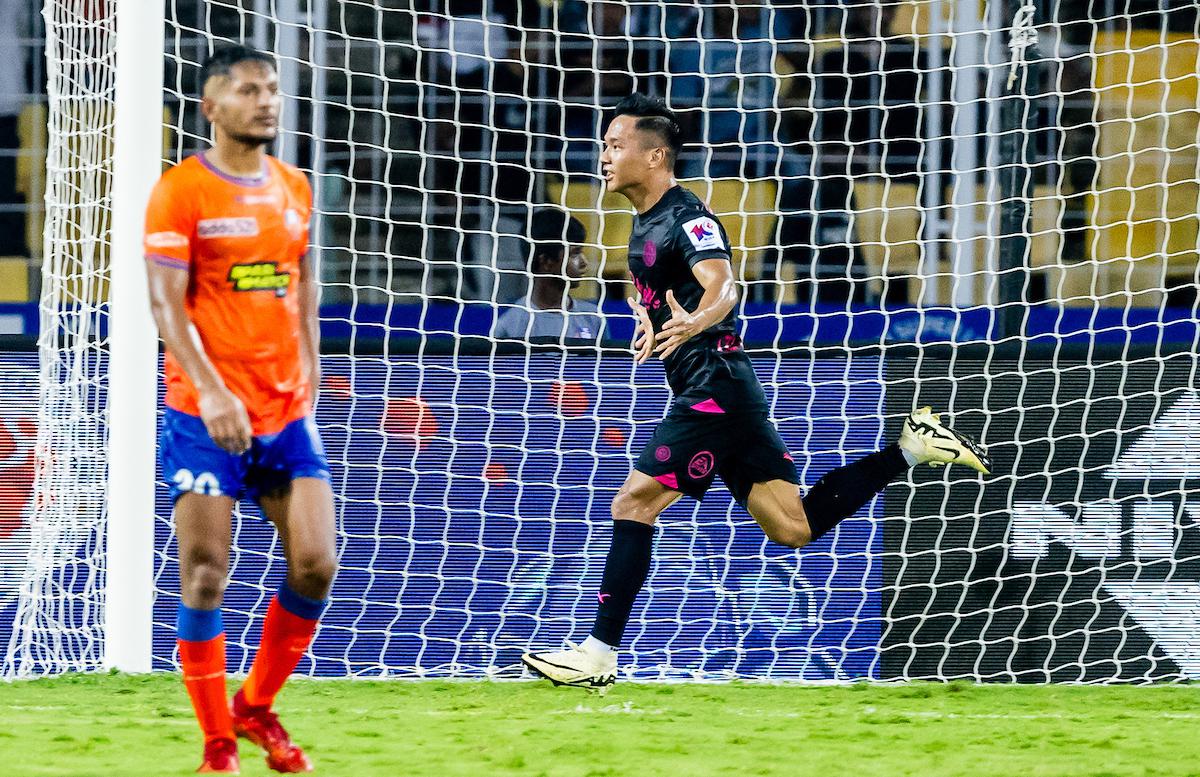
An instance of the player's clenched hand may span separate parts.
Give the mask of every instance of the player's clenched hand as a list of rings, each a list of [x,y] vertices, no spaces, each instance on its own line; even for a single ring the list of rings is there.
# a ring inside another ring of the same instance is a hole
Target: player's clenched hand
[[[199,399],[199,408],[201,417],[211,438],[222,448],[231,453],[240,455],[249,449],[252,437],[252,430],[248,414],[242,401],[226,388],[222,387],[217,389],[201,392]]]
[[[655,343],[655,336],[652,324],[647,309],[631,296],[626,300],[636,316],[635,332],[632,346],[635,353],[635,363],[643,363],[652,355]]]
[[[668,290],[666,294],[666,300],[671,312],[671,319],[666,322],[659,334],[659,342],[654,351],[659,354],[661,359],[665,359],[688,340],[703,331],[703,327],[698,317],[687,312],[676,300],[672,291]]]

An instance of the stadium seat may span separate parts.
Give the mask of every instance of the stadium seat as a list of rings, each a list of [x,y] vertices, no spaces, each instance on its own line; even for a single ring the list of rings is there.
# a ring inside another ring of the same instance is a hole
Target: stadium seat
[[[47,106],[39,102],[30,102],[23,107],[18,117],[18,133],[20,148],[16,163],[16,190],[24,196],[27,208],[25,224],[26,244],[33,256],[40,256],[42,251],[42,238],[45,215],[45,206],[42,198],[45,188],[45,178],[47,147]]]
[[[768,179],[743,180],[735,179],[690,179],[679,182],[705,202],[725,227],[732,245],[735,278],[742,282],[759,280],[762,276],[764,251],[776,242],[775,230],[778,208],[776,182]]]
[[[1067,262],[1063,260],[1063,244],[1062,217],[1067,203],[1057,185],[1043,184],[1034,186],[1031,200],[1030,227],[1031,236],[1030,257],[1031,269],[1046,275],[1047,293],[1049,300],[1058,300],[1069,306],[1092,305],[1092,283],[1095,273],[1095,266],[1089,262]]]
[[[851,218],[852,239],[857,243],[857,249],[866,266],[873,292],[879,292],[884,278],[919,275],[921,255],[921,214],[917,185],[875,177],[855,179],[852,184],[853,200]]]
[[[741,281],[752,281],[761,277],[764,252],[773,243],[777,208],[777,186],[771,180],[690,179],[679,182],[706,202],[723,224],[731,240],[736,278]],[[600,183],[589,180],[564,181],[550,178],[547,182],[547,196],[550,203],[563,207],[582,222],[587,230],[589,244],[598,247],[600,254],[599,276],[606,279],[624,279],[627,275],[627,245],[634,212],[622,195],[604,193]]]
[[[567,180],[551,177],[546,182],[548,203],[562,207],[583,223],[587,233],[587,245],[599,252],[597,274],[603,279],[624,279],[627,275],[626,259],[629,234],[632,226],[632,209],[622,195],[605,193],[600,182],[588,178]]]
[[[1031,192],[1029,231],[1030,236],[1029,265],[1031,271],[1045,275],[1048,298],[1064,301],[1067,305],[1088,303],[1093,266],[1083,264],[1061,262],[1063,236],[1061,222],[1065,201],[1057,185],[1051,184],[1036,184]],[[978,268],[982,271],[987,249],[986,236],[988,219],[996,214],[989,214],[988,194],[985,186],[979,185],[974,196],[977,233],[982,238],[977,241]],[[976,299],[983,301],[987,290],[985,282],[987,276],[981,272],[976,279]],[[947,186],[945,192],[946,202],[952,202],[954,194],[953,187]]]
[[[30,301],[29,294],[29,260],[23,256],[2,256],[0,260],[0,302],[9,303],[20,303]]]
[[[1198,261],[1198,171],[1200,167],[1195,141],[1200,120],[1195,110],[1200,84],[1195,65],[1200,52],[1200,43],[1192,34],[1164,34],[1147,29],[1097,33],[1095,41],[1096,63],[1092,73],[1097,99],[1099,172],[1088,206],[1092,228],[1088,251],[1097,263],[1097,293],[1131,292],[1134,306],[1158,306],[1165,277],[1193,277]]]

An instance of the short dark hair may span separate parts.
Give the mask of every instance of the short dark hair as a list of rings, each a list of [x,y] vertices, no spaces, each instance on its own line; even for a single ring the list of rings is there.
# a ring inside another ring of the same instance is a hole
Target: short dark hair
[[[580,244],[586,239],[586,229],[581,222],[566,211],[557,207],[543,206],[532,210],[529,238],[531,244],[529,260],[531,271],[535,266],[538,256],[555,256],[565,246]]]
[[[244,62],[260,62],[275,69],[276,65],[275,59],[271,55],[241,43],[219,44],[201,66],[199,76],[198,91],[202,94],[209,79],[216,76],[225,76],[229,75],[233,67]]]
[[[682,149],[682,131],[674,113],[661,98],[647,96],[639,92],[634,92],[617,103],[614,110],[614,116],[625,115],[637,117],[636,129],[656,133],[668,150],[668,164],[672,169]]]

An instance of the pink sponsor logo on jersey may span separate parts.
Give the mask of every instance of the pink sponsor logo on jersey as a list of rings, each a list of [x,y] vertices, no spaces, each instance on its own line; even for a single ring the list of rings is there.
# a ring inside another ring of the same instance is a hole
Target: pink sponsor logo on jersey
[[[647,285],[642,283],[635,277],[632,278],[636,290],[637,290],[641,299],[641,304],[648,309],[653,310],[661,307],[662,300],[658,298],[656,292]]]

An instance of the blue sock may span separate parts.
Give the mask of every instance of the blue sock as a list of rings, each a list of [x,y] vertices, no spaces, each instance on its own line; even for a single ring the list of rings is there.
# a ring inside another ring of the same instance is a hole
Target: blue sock
[[[290,588],[285,580],[281,583],[277,592],[278,601],[283,608],[294,615],[309,620],[319,620],[328,602],[328,599],[320,600],[312,599],[295,592]]]
[[[178,639],[191,642],[205,642],[215,638],[224,631],[222,613],[220,607],[209,610],[189,608],[181,602],[178,607],[177,614],[177,635]]]

